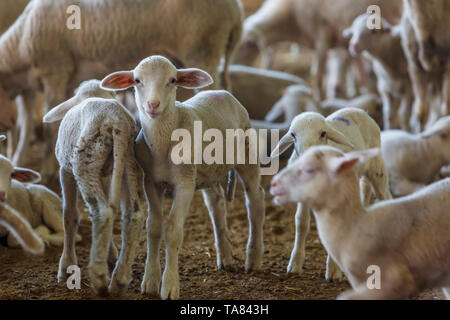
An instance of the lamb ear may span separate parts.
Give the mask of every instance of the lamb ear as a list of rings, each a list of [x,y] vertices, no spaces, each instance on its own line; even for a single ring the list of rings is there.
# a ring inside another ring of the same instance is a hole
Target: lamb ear
[[[197,89],[205,87],[210,85],[214,82],[211,76],[206,72],[200,69],[194,68],[188,69],[178,69],[176,86],[188,89]]]
[[[282,155],[291,145],[295,143],[295,140],[290,131],[287,134],[282,137],[278,144],[272,152],[271,154],[271,158],[273,159]]]
[[[22,168],[16,167],[13,172],[11,177],[16,180],[25,183],[36,183],[40,181],[41,177],[39,173],[33,170],[29,169]]]
[[[375,149],[370,149],[362,151],[359,151],[348,153],[343,157],[336,157],[330,160],[330,167],[332,172],[337,175],[343,172],[348,169],[350,169],[375,157],[379,155],[380,149],[374,148]]]
[[[43,120],[44,123],[51,123],[59,121],[63,119],[67,112],[75,106],[80,103],[79,97],[75,96],[50,110],[47,114],[44,115]]]
[[[336,143],[336,144],[340,144],[348,147],[352,149],[355,149],[355,146],[349,141],[347,137],[340,132],[329,126],[327,126],[326,133],[328,139]]]
[[[6,136],[4,135],[0,135],[0,142],[6,140]]]
[[[119,91],[126,90],[136,85],[133,72],[134,71],[120,71],[111,74],[105,77],[101,82],[100,88],[107,91]]]

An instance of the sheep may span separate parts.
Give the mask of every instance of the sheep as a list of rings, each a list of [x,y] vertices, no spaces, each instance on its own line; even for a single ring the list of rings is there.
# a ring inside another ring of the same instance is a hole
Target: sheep
[[[389,172],[392,193],[396,196],[403,196],[414,192],[432,182],[439,174],[441,169],[450,163],[450,115],[436,122],[431,128],[420,134],[411,134],[407,132],[398,130],[394,130],[382,132],[381,137],[382,154]]]
[[[347,76],[351,62],[351,57],[348,53],[344,48],[335,48],[328,51],[328,55],[326,65],[326,99],[343,98],[347,97],[346,87],[347,83]]]
[[[401,2],[388,0],[363,0],[357,1],[345,0],[335,1],[330,5],[329,0],[267,0],[256,13],[245,19],[242,43],[236,54],[235,63],[251,65],[260,51],[279,42],[286,41],[296,42],[307,47],[316,49],[316,60],[311,70],[314,77],[314,83],[313,88],[320,91],[322,87],[322,79],[324,75],[328,48],[347,45],[341,34],[344,28],[349,25],[357,15],[367,11],[368,7],[372,5],[380,6],[384,17],[389,21],[394,22],[398,21],[401,15]],[[318,91],[314,97],[322,98]]]
[[[284,134],[289,128],[292,121],[295,117],[303,112],[318,112],[327,117],[334,112],[347,107],[360,109],[366,111],[376,122],[382,128],[383,125],[382,120],[381,103],[379,97],[373,94],[368,94],[362,95],[351,100],[339,99],[328,99],[319,103],[314,99],[313,94],[310,88],[303,85],[292,85],[287,88],[283,96],[277,101],[266,115],[263,121],[257,121],[253,120],[252,123],[255,128],[268,129],[279,129]],[[283,123],[273,122],[283,117]]]
[[[415,102],[414,103],[414,111],[418,120],[414,131],[419,132],[428,127],[441,116],[445,116],[450,114],[449,106],[450,98],[450,49],[450,38],[445,31],[449,28],[449,23],[447,17],[450,11],[450,3],[445,0],[432,0],[428,1],[404,0],[404,14],[402,20],[402,44],[408,59],[408,67],[414,91]],[[432,103],[427,96],[427,92],[432,81],[437,88],[438,94],[441,100],[439,108],[433,108]],[[435,113],[434,118],[429,119],[430,115],[430,109]]]
[[[5,233],[1,230],[4,226],[9,233],[13,234],[24,250],[32,254],[43,254],[45,247],[41,239],[33,230],[27,221],[17,212],[13,208],[2,202],[0,202],[0,233]]]
[[[113,91],[122,90],[134,87],[137,106],[139,110],[142,130],[136,144],[136,157],[144,171],[146,191],[150,205],[150,210],[147,222],[147,258],[144,277],[141,287],[142,293],[159,294],[164,299],[177,299],[179,295],[178,255],[183,239],[183,225],[196,189],[202,190],[204,200],[209,211],[214,227],[218,269],[232,269],[233,260],[226,222],[226,204],[221,182],[225,180],[228,172],[233,169],[238,173],[245,193],[248,216],[250,226],[245,269],[250,272],[261,267],[263,255],[263,226],[265,218],[264,190],[261,186],[260,172],[257,156],[254,164],[247,160],[237,162],[235,154],[224,152],[211,162],[208,157],[203,161],[192,161],[190,144],[195,122],[200,122],[203,130],[213,129],[225,136],[225,130],[245,131],[251,128],[249,117],[244,107],[227,91],[204,91],[182,103],[176,101],[176,87],[196,89],[210,85],[213,80],[207,72],[196,68],[186,69],[177,69],[167,58],[160,56],[152,56],[145,59],[133,70],[113,73],[102,80],[102,88]],[[165,189],[173,190],[174,197],[170,214],[167,220],[163,222],[162,202]],[[165,237],[166,249],[166,266],[161,282],[161,267],[159,257],[160,244],[162,233]],[[241,150],[256,155],[251,151],[249,142],[246,138]],[[181,134],[189,136],[180,143]],[[180,146],[184,146],[184,150],[180,151]],[[184,159],[179,159],[181,152]]]
[[[279,71],[267,70],[238,65],[231,65],[229,68],[229,74],[233,94],[248,111],[251,119],[263,119],[267,112],[278,99],[282,96],[283,90],[289,86],[294,85],[305,84],[302,79],[293,75]]]
[[[36,184],[40,179],[40,174],[32,170],[18,167],[14,167],[11,161],[0,154],[0,202],[5,203],[20,214],[30,225],[38,236],[46,243],[56,246],[62,246],[63,240],[62,210],[61,199],[53,192],[44,186]],[[7,241],[9,247],[19,247],[19,243],[15,233],[8,233],[8,230],[4,229],[0,232],[0,236],[8,236]],[[78,236],[78,241],[82,239]]]
[[[409,130],[410,126],[409,120],[411,116],[411,106],[413,102],[413,93],[408,71],[407,59],[403,50],[401,36],[401,25],[391,26],[385,19],[381,19],[382,29],[367,29],[367,23],[370,15],[366,14],[362,14],[355,19],[352,26],[343,31],[344,37],[350,38],[349,49],[350,53],[355,56],[361,53],[372,62],[373,69],[377,77],[377,86],[383,102],[383,126],[385,130],[396,129]]]
[[[79,223],[79,215],[76,204],[77,194],[81,194],[89,210],[92,223],[92,244],[88,272],[94,291],[103,296],[108,294],[119,295],[125,291],[131,281],[131,268],[144,219],[146,208],[146,200],[143,195],[142,174],[136,163],[134,155],[135,122],[128,110],[112,97],[111,93],[100,90],[100,80],[91,80],[82,83],[72,98],[57,106],[44,116],[44,122],[48,123],[61,120],[55,151],[56,157],[60,165],[60,178],[63,197],[64,247],[59,264],[58,275],[58,282],[65,280],[67,266],[77,265],[77,257],[75,251],[75,237]],[[114,264],[117,258],[117,250],[112,239],[113,223],[122,204],[122,248],[108,288],[109,274],[107,263]]]
[[[293,144],[295,150],[289,160],[289,164],[293,163],[301,154],[312,146],[325,144],[340,148],[344,151],[361,150],[380,147],[380,128],[366,112],[358,109],[346,108],[332,114],[326,118],[315,112],[306,112],[299,115],[294,119],[288,132],[280,141],[278,145],[272,152],[272,157],[277,157]],[[371,188],[373,188],[376,198],[380,200],[391,198],[388,181],[388,172],[381,156],[377,156],[359,169],[358,174],[365,179],[370,186],[364,189],[363,196],[365,203],[369,203]],[[294,247],[288,267],[288,272],[297,273],[302,272],[305,253],[305,244],[310,225],[310,207],[304,203],[299,203],[295,217],[296,225],[296,234]],[[343,277],[340,271],[329,256],[327,262],[326,280],[339,280]]]
[[[302,202],[313,208],[320,239],[330,254],[349,279],[352,289],[339,295],[339,299],[403,299],[408,298],[424,289],[442,287],[447,299],[450,299],[450,233],[450,179],[442,180],[406,197],[379,202],[365,209],[359,196],[359,180],[356,167],[379,156],[379,149],[375,149],[346,153],[330,146],[321,146],[309,149],[300,158],[274,177],[271,184],[271,193],[276,203],[281,205],[290,202]],[[371,282],[373,276],[378,276],[379,281]]]
[[[45,95],[46,111],[68,98],[68,93],[73,91],[82,81],[89,79],[103,77],[113,70],[134,65],[144,57],[153,54],[165,54],[178,66],[193,65],[206,69],[216,81],[215,87],[227,87],[227,68],[232,54],[241,36],[243,15],[239,0],[196,1],[194,6],[192,0],[151,0],[131,1],[119,0],[77,1],[76,5],[81,9],[81,28],[76,30],[66,27],[77,15],[67,15],[67,9],[74,4],[72,0],[33,0],[26,8],[24,12],[0,39],[0,91],[7,91],[7,95],[0,94],[2,98],[11,97],[24,90],[35,90],[42,87]],[[47,153],[51,154],[53,147],[55,134],[52,129],[46,129]],[[53,157],[44,162],[42,173],[46,181],[54,166]],[[4,101],[0,101],[0,113],[4,114],[4,109],[10,107]],[[225,61],[220,75],[218,69],[223,56]],[[190,25],[195,32],[186,32],[186,25]]]

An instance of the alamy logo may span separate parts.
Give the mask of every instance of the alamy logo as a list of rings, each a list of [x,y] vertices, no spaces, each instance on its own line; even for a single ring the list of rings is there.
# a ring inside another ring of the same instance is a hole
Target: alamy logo
[[[75,289],[79,290],[81,287],[81,269],[76,265],[72,265],[67,268],[67,273],[72,274],[68,277],[67,282],[67,287],[70,291]]]
[[[368,278],[366,284],[367,288],[371,290],[377,289],[380,290],[381,288],[381,270],[379,266],[375,265],[369,265],[367,269],[366,274],[371,274]]]
[[[368,7],[367,12],[370,15],[367,20],[367,28],[371,30],[377,29],[381,29],[381,8],[376,5],[372,5]]]
[[[261,175],[273,175],[277,173],[279,168],[279,163],[278,159],[272,160],[267,154],[267,144],[268,130],[264,129],[257,130],[252,128],[246,130],[238,129],[227,129],[224,135],[221,130],[212,128],[208,129],[203,132],[202,121],[194,121],[193,138],[189,130],[182,128],[173,131],[171,137],[171,141],[178,142],[171,151],[171,160],[175,165],[186,164],[205,164],[209,165],[214,164],[252,164],[271,165],[268,167],[261,167]],[[279,140],[279,134],[278,130],[271,130],[271,150],[277,145]],[[204,143],[208,144],[204,148]]]
[[[72,5],[67,8],[66,12],[69,16],[66,21],[66,25],[69,30],[77,30],[81,29],[81,10],[79,6],[75,5]]]

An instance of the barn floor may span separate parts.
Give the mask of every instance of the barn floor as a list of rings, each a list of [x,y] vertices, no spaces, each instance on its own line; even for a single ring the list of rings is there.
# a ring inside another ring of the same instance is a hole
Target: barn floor
[[[250,299],[264,300],[281,299],[335,299],[339,293],[349,288],[348,282],[328,283],[324,280],[325,271],[326,253],[319,241],[314,223],[307,242],[307,252],[303,275],[289,275],[285,273],[294,239],[294,220],[295,206],[283,207],[276,207],[272,204],[268,189],[271,177],[263,177],[263,184],[267,193],[266,201],[265,250],[264,263],[261,271],[250,274],[244,273],[245,250],[248,228],[246,213],[242,190],[238,188],[233,209],[229,210],[228,222],[238,268],[236,272],[218,271],[216,267],[213,231],[208,214],[200,193],[196,194],[190,213],[185,225],[185,237],[180,256],[181,299]],[[81,222],[80,233],[84,239],[77,246],[79,264],[82,270],[82,285],[80,290],[68,290],[65,283],[58,284],[56,280],[58,262],[62,249],[49,247],[43,256],[31,256],[20,250],[0,246],[0,299],[98,299],[90,290],[86,267],[88,263],[91,234],[90,221],[84,217]],[[143,232],[133,274],[133,280],[127,294],[121,299],[157,299],[159,298],[140,295],[140,282],[143,275],[145,260],[145,232]],[[440,289],[423,293],[418,299],[443,299]],[[116,220],[114,234],[116,244],[120,244],[120,222]],[[170,199],[167,199],[164,212],[169,212]],[[162,262],[165,257],[161,251]]]

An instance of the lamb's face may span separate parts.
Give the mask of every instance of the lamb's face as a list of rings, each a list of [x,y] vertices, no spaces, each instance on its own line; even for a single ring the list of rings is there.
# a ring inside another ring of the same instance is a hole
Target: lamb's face
[[[320,115],[315,113],[303,113],[292,121],[290,129],[295,140],[295,147],[298,153],[300,154],[307,150],[312,146],[323,145],[327,144],[327,125],[324,118]]]
[[[270,192],[274,197],[275,204],[282,205],[292,202],[301,202],[309,205],[314,206],[323,198],[325,194],[332,194],[332,177],[330,174],[327,163],[327,159],[333,157],[343,157],[343,153],[331,147],[314,147],[305,152],[302,156],[278,174],[272,180]]]
[[[40,179],[40,174],[32,170],[28,169],[14,167],[12,163],[5,157],[0,155],[0,202],[4,202],[7,200],[9,191],[10,191],[12,179],[25,183],[29,183],[38,182]]]
[[[13,101],[9,99],[9,98],[4,90],[0,84],[0,131],[6,131],[14,127],[16,123],[17,119],[17,110],[15,105]]]
[[[166,58],[159,56],[152,56],[141,62],[134,71],[134,74],[136,101],[138,108],[141,114],[152,119],[158,118],[166,110],[169,105],[174,104],[176,98],[177,78],[177,74],[178,72],[174,65]]]

